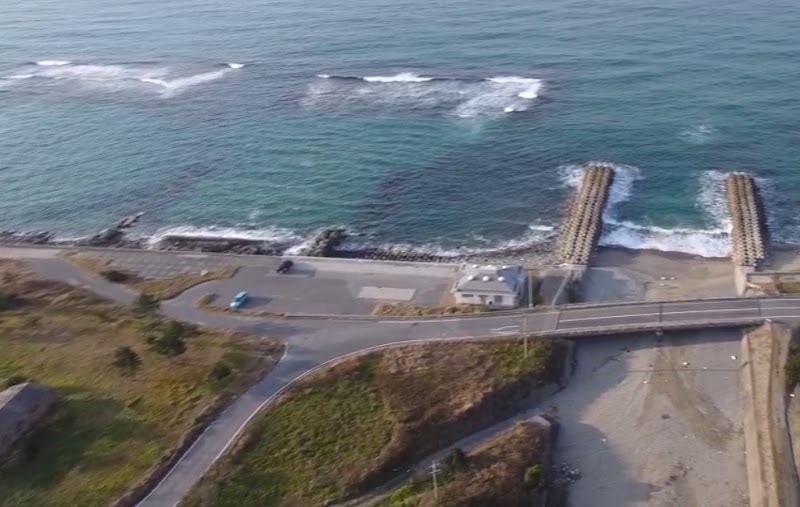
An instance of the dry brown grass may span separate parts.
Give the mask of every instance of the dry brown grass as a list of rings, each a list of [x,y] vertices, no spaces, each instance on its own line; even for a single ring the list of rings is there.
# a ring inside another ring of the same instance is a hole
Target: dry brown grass
[[[549,463],[548,448],[549,431],[541,425],[530,422],[517,424],[493,438],[467,456],[466,470],[456,472],[450,477],[442,477],[443,486],[439,489],[439,500],[435,498],[427,478],[421,485],[423,490],[417,495],[396,494],[383,504],[388,507],[395,507],[399,505],[423,507],[455,507],[470,506],[493,507],[543,507],[542,497],[536,493],[540,485],[525,482],[526,469],[537,466],[541,473],[541,482],[544,483]],[[402,496],[406,496],[402,503],[397,501]]]
[[[438,306],[424,306],[399,303],[380,303],[375,306],[372,314],[378,316],[429,316],[479,313],[492,311],[491,307],[480,305],[460,305]]]
[[[356,494],[385,481],[397,469],[408,465],[430,453],[516,412],[535,388],[558,381],[564,361],[565,346],[557,342],[531,339],[531,355],[524,359],[521,341],[439,343],[391,348],[348,359],[313,375],[291,389],[273,406],[255,420],[230,455],[220,461],[183,502],[185,506],[281,505],[285,502],[294,502],[298,505],[320,505]]]
[[[141,293],[151,295],[160,301],[174,298],[190,288],[205,282],[233,277],[239,268],[235,266],[228,266],[202,273],[183,274],[161,279],[143,279],[136,274],[115,269],[108,259],[101,259],[87,255],[81,252],[67,254],[65,257],[69,262],[83,269],[107,278],[110,272],[123,273],[127,278],[123,283],[137,290]]]
[[[215,270],[211,270],[203,274],[184,274],[164,279],[148,280],[137,282],[132,286],[144,294],[149,294],[160,300],[164,300],[174,298],[190,288],[205,282],[221,279],[225,279],[233,277],[239,268],[232,265]]]
[[[163,323],[134,317],[130,311],[82,290],[40,278],[8,261],[0,263],[3,294],[15,294],[22,300],[15,309],[0,312],[0,379],[20,375],[53,387],[62,400],[61,407],[35,437],[35,452],[0,472],[0,507],[104,506],[142,479],[172,449],[204,410],[249,387],[275,363],[282,349],[276,340],[202,328],[197,336],[186,339],[186,353],[170,359],[150,351],[145,339],[146,329]],[[141,357],[141,368],[132,375],[125,375],[113,365],[115,351],[122,346],[129,346]],[[209,374],[219,361],[229,364],[233,373],[223,380],[214,380]]]

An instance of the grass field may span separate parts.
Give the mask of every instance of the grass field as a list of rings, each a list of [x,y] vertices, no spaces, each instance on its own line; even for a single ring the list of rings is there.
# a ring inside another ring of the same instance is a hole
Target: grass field
[[[176,444],[206,407],[253,384],[280,357],[281,347],[275,340],[204,329],[186,341],[187,352],[171,358],[150,351],[144,335],[167,324],[152,318],[137,318],[129,311],[72,287],[39,279],[9,262],[0,263],[3,295],[15,294],[20,298],[10,310],[0,311],[0,382],[19,375],[54,388],[62,403],[46,425],[20,444],[24,452],[0,470],[0,507],[91,507],[105,505],[139,481]],[[129,346],[142,358],[139,370],[127,375],[112,364],[119,346]],[[224,362],[231,374],[218,379],[210,375],[215,366]]]
[[[324,505],[353,495],[380,484],[418,459],[516,411],[533,388],[557,381],[564,363],[565,347],[556,342],[531,339],[528,358],[524,358],[521,341],[417,345],[386,349],[347,360],[315,374],[290,390],[248,429],[231,454],[221,460],[180,505],[185,506],[248,507]]]

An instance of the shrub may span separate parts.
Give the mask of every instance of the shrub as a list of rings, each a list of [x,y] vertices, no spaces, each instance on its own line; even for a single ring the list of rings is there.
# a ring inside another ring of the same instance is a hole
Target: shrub
[[[122,271],[112,269],[101,272],[102,277],[110,282],[115,283],[122,283],[127,281],[130,279],[130,275]]]
[[[232,372],[230,365],[223,361],[218,361],[214,366],[211,373],[211,377],[216,381],[220,381],[224,379],[229,376]]]
[[[118,347],[115,352],[115,359],[113,364],[120,369],[126,374],[132,374],[140,368],[141,364],[141,360],[138,354],[129,346],[124,346],[122,347]]]
[[[465,470],[469,467],[468,458],[461,448],[455,448],[446,455],[443,461],[444,469],[445,473],[453,473]]]
[[[138,315],[149,315],[158,311],[160,305],[157,299],[153,296],[149,294],[144,293],[139,295],[133,304],[133,311]]]
[[[147,341],[151,345],[150,349],[155,352],[163,355],[171,357],[179,355],[186,351],[186,346],[182,337],[177,335],[162,333],[163,334],[150,336]]]
[[[162,333],[165,335],[173,336],[181,338],[188,338],[196,336],[199,334],[199,328],[193,324],[176,321],[170,321]]]
[[[538,489],[544,486],[545,478],[545,471],[543,465],[537,464],[526,468],[524,476],[524,482],[526,486],[532,489]]]
[[[4,292],[0,294],[0,311],[12,310],[17,308],[22,305],[23,301],[17,294],[13,293]]]
[[[800,381],[800,353],[795,353],[790,355],[786,362],[785,369],[787,386],[791,389]]]
[[[4,381],[3,388],[6,389],[25,382],[29,381],[29,379],[22,375],[13,375]]]

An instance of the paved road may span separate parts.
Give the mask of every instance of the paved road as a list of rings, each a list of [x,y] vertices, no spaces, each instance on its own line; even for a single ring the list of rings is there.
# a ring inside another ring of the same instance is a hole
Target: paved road
[[[257,411],[295,380],[334,359],[374,347],[413,341],[445,340],[514,334],[522,329],[544,335],[594,335],[644,329],[701,327],[708,325],[741,325],[765,319],[800,320],[800,298],[732,299],[653,303],[632,303],[595,306],[569,306],[546,311],[536,311],[523,314],[410,321],[406,320],[344,320],[294,319],[273,321],[206,312],[193,307],[191,297],[185,297],[164,303],[161,310],[170,317],[219,327],[236,328],[255,333],[281,336],[287,347],[284,357],[269,375],[234,402],[214,421],[165,478],[138,506],[143,507],[162,507],[175,505],[219,457]],[[67,262],[41,255],[29,256],[17,252],[16,257],[22,258],[43,276],[86,288],[101,295],[123,303],[130,303],[135,296],[133,292],[78,269]]]

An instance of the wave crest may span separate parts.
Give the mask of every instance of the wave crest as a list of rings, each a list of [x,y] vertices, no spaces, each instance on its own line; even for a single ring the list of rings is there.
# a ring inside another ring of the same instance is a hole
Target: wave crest
[[[185,70],[174,70],[169,67],[151,63],[111,64],[77,64],[64,60],[41,60],[25,67],[25,72],[3,77],[2,80],[23,80],[34,78],[51,81],[78,84],[81,90],[110,92],[125,91],[156,91],[166,98],[172,96],[187,88],[219,79],[228,73],[243,68],[244,64],[232,63],[226,64],[225,68],[211,71],[206,70],[198,73],[190,73]]]
[[[323,106],[344,107],[360,106],[399,109],[440,109],[459,117],[468,118],[483,116],[494,116],[527,110],[539,96],[544,83],[539,79],[516,76],[502,76],[476,79],[454,77],[424,76],[411,72],[404,72],[387,76],[355,76],[318,74],[317,78],[324,80],[311,83],[302,102],[305,107]]]

